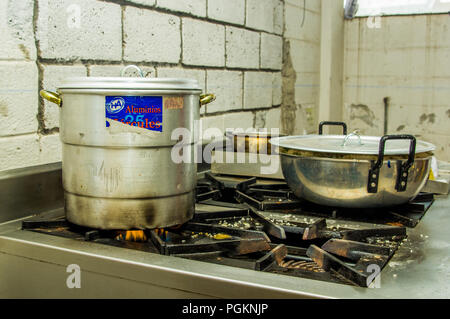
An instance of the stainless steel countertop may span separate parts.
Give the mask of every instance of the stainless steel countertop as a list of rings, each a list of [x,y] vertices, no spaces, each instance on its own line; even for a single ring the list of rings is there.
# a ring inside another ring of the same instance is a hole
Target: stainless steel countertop
[[[363,288],[314,280],[255,271],[156,254],[53,236],[29,231],[21,230],[21,222],[25,217],[0,224],[0,297],[89,298],[97,297],[144,298],[196,298],[200,297],[225,298],[302,298],[306,297],[329,298],[450,298],[450,233],[448,229],[450,225],[450,198],[446,196],[437,199],[415,229],[408,229],[408,240],[402,245],[382,272],[380,288]],[[80,265],[83,286],[79,289],[69,289],[66,285],[67,276],[66,267],[71,264]],[[63,214],[63,208],[54,210]],[[0,204],[0,215],[4,213]]]

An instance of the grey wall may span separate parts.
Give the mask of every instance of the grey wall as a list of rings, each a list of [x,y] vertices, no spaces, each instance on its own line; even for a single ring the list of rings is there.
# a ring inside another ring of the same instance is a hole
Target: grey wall
[[[344,115],[344,119],[349,122],[350,129],[359,128],[364,134],[379,135],[384,134],[385,112],[385,103],[387,103],[387,133],[393,134],[410,133],[437,146],[436,154],[439,160],[450,161],[450,29],[450,19],[448,14],[434,14],[432,15],[400,16],[387,16],[377,19],[358,18],[345,23]]]
[[[222,130],[228,127],[255,127],[280,128],[291,133],[303,133],[315,119],[314,110],[317,101],[320,41],[320,1],[308,0],[305,12],[302,0],[37,0],[2,0],[0,4],[0,37],[3,41],[0,52],[0,170],[58,161],[61,157],[59,137],[59,107],[41,99],[38,93],[40,89],[55,90],[60,82],[67,76],[118,76],[122,67],[130,63],[139,65],[149,77],[187,77],[197,79],[203,89],[217,94],[217,100],[202,110],[203,128],[216,127]],[[286,81],[293,94],[283,101],[282,87]],[[290,46],[290,57],[282,53]],[[300,25],[305,13],[304,24]]]

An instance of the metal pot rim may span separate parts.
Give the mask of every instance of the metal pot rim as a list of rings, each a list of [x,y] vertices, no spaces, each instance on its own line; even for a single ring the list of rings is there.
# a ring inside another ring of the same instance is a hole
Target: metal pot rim
[[[256,129],[239,130],[241,129],[227,130],[226,129],[225,136],[234,137],[244,137],[267,138],[283,136],[285,135],[283,134],[278,134],[272,135],[272,134],[269,129],[258,129],[254,128]]]
[[[69,77],[62,82],[58,87],[58,89],[104,89],[127,90],[201,90],[197,80],[184,78],[154,78],[132,77]]]
[[[370,163],[374,161],[375,157],[371,159],[366,157],[371,155],[356,156],[353,158],[336,158],[325,156],[303,156],[292,154],[280,152],[279,155],[287,157],[290,157],[298,159],[300,158],[304,160],[327,161],[335,162],[340,163]],[[415,161],[425,160],[429,160],[432,155],[427,155],[426,151],[425,153],[420,153],[424,155],[424,156],[415,159]],[[383,163],[387,163],[391,161],[395,162],[395,160],[392,160],[388,157],[384,159]],[[315,154],[318,155],[320,154]]]

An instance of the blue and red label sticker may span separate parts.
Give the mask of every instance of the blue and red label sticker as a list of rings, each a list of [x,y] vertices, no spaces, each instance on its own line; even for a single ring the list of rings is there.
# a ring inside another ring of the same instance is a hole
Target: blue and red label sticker
[[[110,126],[109,120],[117,121],[128,125],[146,129],[148,130],[162,132],[163,124],[163,96],[106,96],[105,104],[106,122],[106,127]]]

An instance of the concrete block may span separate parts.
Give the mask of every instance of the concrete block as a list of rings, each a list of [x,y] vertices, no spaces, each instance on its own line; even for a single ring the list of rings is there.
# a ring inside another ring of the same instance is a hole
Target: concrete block
[[[147,6],[152,7],[156,4],[156,0],[128,0],[128,2],[138,4]]]
[[[280,105],[282,102],[282,76],[281,72],[277,72],[272,74],[272,105]]]
[[[320,73],[309,73],[301,72],[297,74],[295,85],[295,104],[301,104],[318,103],[319,98],[320,78]]]
[[[259,66],[260,37],[259,32],[255,32],[233,27],[226,27],[226,61],[227,67],[248,68],[252,68],[257,69]]]
[[[62,144],[59,137],[59,134],[53,134],[51,135],[45,135],[40,137],[39,141],[40,149],[39,158],[39,162],[42,164],[58,162],[62,160]]]
[[[344,47],[344,71],[343,71],[345,76],[358,76],[358,71],[359,67],[358,58],[359,53],[355,50],[351,50]]]
[[[261,58],[260,67],[266,69],[281,70],[282,66],[282,59],[283,41],[282,37],[265,33],[261,33]]]
[[[444,105],[407,105],[401,104],[391,104],[388,113],[388,134],[407,134],[430,135],[434,134],[450,136],[450,129],[448,126],[448,106]]]
[[[244,77],[244,109],[272,107],[272,86],[273,84],[272,73],[266,72],[245,72]]]
[[[321,13],[322,1],[307,1],[306,4],[306,10],[319,14]],[[300,3],[300,6],[303,7],[303,3]]]
[[[214,20],[227,22],[235,24],[243,25],[245,20],[245,0],[208,0],[208,18],[214,19]]]
[[[447,15],[442,14],[440,15],[429,15],[425,17],[427,17],[428,27],[431,32],[431,37],[430,41],[433,46],[444,49],[447,48],[448,53],[448,44],[450,43],[450,39],[449,20]]]
[[[243,76],[241,71],[237,71],[207,70],[207,91],[215,94],[217,99],[213,102],[207,105],[207,114],[211,113],[231,110],[238,109],[242,109],[242,80]]]
[[[89,76],[96,77],[120,77],[122,69],[127,65],[88,65],[89,72]],[[138,64],[137,66],[143,71],[145,77],[155,77],[156,72],[154,67],[143,66]],[[134,69],[128,69],[124,76],[135,77],[140,77],[139,73]]]
[[[38,126],[36,115],[38,110],[38,71],[35,62],[3,62],[0,62],[0,95],[0,136],[14,135],[35,132]]]
[[[353,104],[344,103],[345,113],[344,122],[346,122],[350,131],[356,130],[360,130],[361,135],[366,135],[379,136],[383,135],[383,129],[384,107],[383,103],[372,103],[368,105],[367,104],[359,103],[360,104],[352,103]]]
[[[0,39],[2,39],[2,43],[0,47],[0,59],[11,60],[36,60],[36,50],[33,29],[33,12],[34,8],[33,4],[33,0],[14,1],[10,0],[4,0],[0,2]]]
[[[450,77],[441,77],[435,76],[431,81],[427,81],[428,86],[426,88],[427,91],[431,91],[431,104],[436,105],[444,105],[448,106],[449,104],[450,96],[449,91],[450,93]],[[447,115],[448,119],[450,119],[450,106]],[[449,136],[450,134],[450,125],[447,125]],[[448,64],[443,63],[447,66]]]
[[[211,139],[206,137],[206,130],[212,128],[218,130],[218,133],[221,132],[221,138],[223,138],[226,130],[237,129],[237,128],[246,130],[253,127],[254,115],[252,112],[237,112],[233,113],[228,113],[217,115],[207,116],[201,117],[201,128],[203,140],[207,140]]]
[[[269,133],[271,132],[270,129],[278,129],[280,134],[281,130],[281,108],[272,108],[265,110],[261,111],[257,111],[255,114],[254,127],[257,128],[267,128]]]
[[[317,126],[314,121],[316,117],[315,115],[316,105],[312,104],[305,104],[301,105],[297,105],[292,111],[284,113],[281,107],[281,119],[283,124],[286,129],[281,132],[285,134],[298,135],[310,134],[312,133],[317,134]]]
[[[450,87],[450,80],[441,79],[433,80],[428,77],[417,78],[405,76],[367,77],[360,76],[360,77],[347,76],[344,85],[344,100],[349,103],[361,103],[365,104],[376,103],[382,103],[385,97],[389,97],[392,104],[405,105],[445,105],[448,100],[448,87]]]
[[[413,48],[406,50],[392,50],[388,53],[379,50],[375,51],[363,51],[359,53],[359,75],[374,77],[383,76],[409,76],[420,77],[428,73],[431,66],[431,61],[427,61],[425,57],[427,54],[427,49],[423,48]]]
[[[120,6],[116,4],[101,1],[81,0],[44,0],[38,2],[39,6],[39,12],[37,24],[37,36],[42,58],[70,60],[85,59],[106,60],[119,61],[122,57],[122,41],[121,10]]]
[[[281,131],[281,108],[270,108],[272,109],[268,109],[266,117],[266,126],[264,126],[268,129],[278,129],[280,133]]]
[[[429,62],[429,68],[428,73],[433,79],[437,80],[445,78],[446,80],[450,79],[450,67],[443,67],[450,64],[450,51],[449,46],[445,47],[445,46],[439,46],[435,49],[431,51],[431,56]]]
[[[297,112],[298,114],[300,110],[301,112],[301,116],[303,117],[301,122],[304,123],[303,126],[302,134],[317,134],[318,132],[318,124],[319,124],[317,119],[318,117],[318,103],[306,103],[301,105],[301,109]]]
[[[82,65],[75,65],[71,66],[65,65],[42,65],[43,73],[43,88],[50,91],[55,91],[61,83],[64,80],[68,77],[86,76],[87,72],[86,67]],[[44,100],[44,120],[45,128],[50,129],[57,127],[59,127],[59,114],[60,108],[55,104]]]
[[[182,63],[187,65],[210,66],[215,66],[219,67],[225,65],[225,28],[224,26],[202,21],[196,20],[189,18],[182,18],[182,25],[183,49],[183,56]]]
[[[145,61],[148,62],[158,62],[177,63],[180,61],[181,47],[180,24],[180,18],[176,16],[132,7],[126,7],[124,15],[124,60],[128,61],[137,62]]]
[[[359,36],[359,31],[361,20],[362,19],[353,19],[351,20],[345,20],[344,25],[344,31],[345,35],[344,40],[344,49],[346,50],[357,51],[359,46],[360,37]]]
[[[434,152],[436,158],[440,161],[450,162],[450,135],[428,134],[424,134],[420,136],[415,136],[418,138],[431,143],[435,145],[436,146],[436,150]]]
[[[157,7],[171,10],[179,12],[185,12],[196,16],[205,17],[206,15],[206,0],[182,0],[184,1],[176,0],[157,0]]]
[[[273,0],[274,2],[274,16],[273,21],[274,25],[273,28],[273,32],[279,35],[283,34],[284,28],[284,5],[283,1],[277,0]]]
[[[359,25],[359,43],[350,43],[350,48],[355,49],[359,49],[363,51],[381,51],[397,49],[412,48],[426,48],[428,40],[428,34],[429,28],[426,15],[418,15],[413,16],[403,17],[382,17],[381,20],[380,28],[373,28],[367,19],[361,19]]]
[[[303,11],[302,8],[286,4],[285,7],[285,30],[284,37],[300,40],[317,43],[318,45],[320,42],[321,26],[321,19],[320,15],[309,11]]]
[[[204,93],[206,89],[206,74],[205,70],[197,69],[188,69],[176,67],[172,68],[168,67],[158,67],[157,70],[158,77],[175,78],[183,78],[194,79],[198,81],[199,85]]]
[[[37,134],[28,134],[26,135],[4,137],[0,137],[0,171],[24,167],[38,165],[40,160],[39,141]]]
[[[320,13],[321,9],[321,2],[323,1],[306,1],[306,8],[305,6],[306,11],[314,12],[315,13]],[[285,3],[294,6],[298,7],[303,9],[305,2],[304,0],[285,0]]]
[[[320,45],[313,43],[298,40],[290,39],[291,56],[294,69],[298,72],[318,72],[320,68]]]
[[[274,4],[273,0],[247,0],[246,15],[246,26],[250,28],[266,31],[272,33],[274,30]]]

